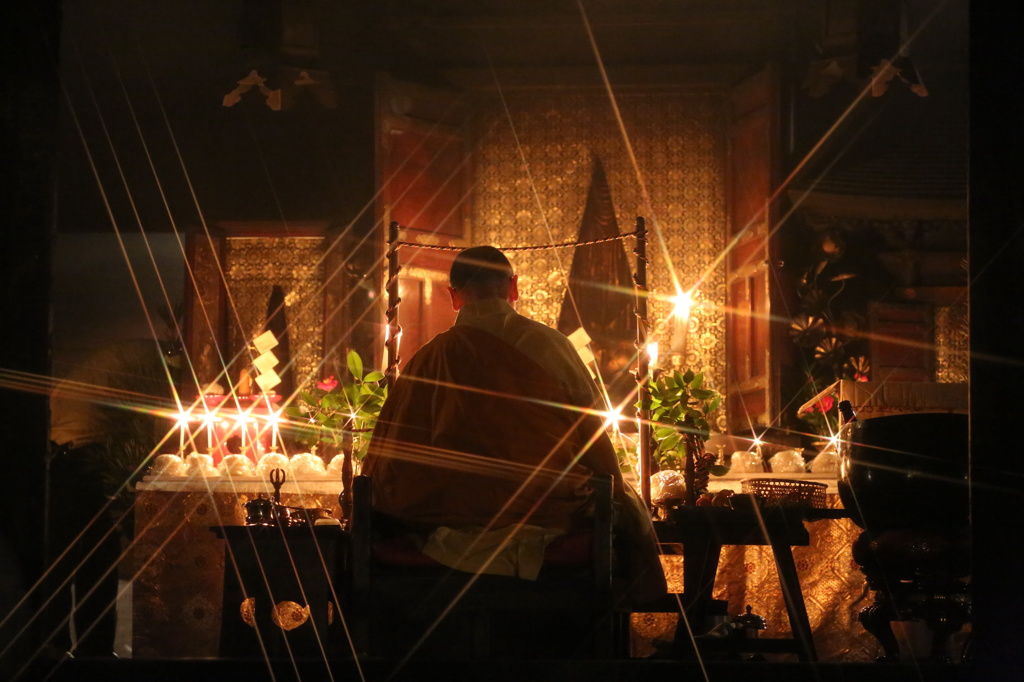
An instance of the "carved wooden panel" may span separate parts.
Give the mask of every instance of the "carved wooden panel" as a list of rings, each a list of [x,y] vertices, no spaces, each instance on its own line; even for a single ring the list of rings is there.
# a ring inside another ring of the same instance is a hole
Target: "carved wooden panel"
[[[768,426],[779,409],[778,369],[772,363],[775,328],[770,322],[774,299],[779,295],[772,290],[770,274],[774,248],[769,235],[774,216],[772,197],[774,173],[777,162],[775,148],[777,109],[776,79],[773,69],[768,69],[739,85],[733,92],[729,138],[730,251],[728,255],[727,348],[728,382],[725,390],[730,431],[747,431],[754,425]]]

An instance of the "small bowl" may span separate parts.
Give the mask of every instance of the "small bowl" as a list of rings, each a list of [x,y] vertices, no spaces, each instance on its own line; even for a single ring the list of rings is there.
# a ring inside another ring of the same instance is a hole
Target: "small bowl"
[[[185,458],[185,473],[189,476],[217,476],[217,471],[213,463],[213,457],[210,455],[196,453],[192,453]]]
[[[291,472],[294,477],[321,477],[326,475],[326,469],[322,460],[319,456],[309,453],[295,454],[289,461],[289,467]]]
[[[251,477],[255,476],[255,465],[247,456],[238,454],[231,454],[223,457],[218,467],[221,477]]]
[[[180,456],[172,454],[163,454],[155,457],[149,470],[149,475],[154,476],[186,476],[186,466],[184,461]]]

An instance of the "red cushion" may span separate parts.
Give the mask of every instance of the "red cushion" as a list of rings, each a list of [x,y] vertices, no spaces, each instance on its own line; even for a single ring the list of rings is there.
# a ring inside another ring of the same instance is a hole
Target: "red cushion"
[[[442,567],[440,563],[420,551],[409,537],[402,537],[381,539],[374,542],[371,549],[372,560],[386,565],[408,567]]]
[[[563,567],[590,566],[592,558],[593,535],[587,531],[575,531],[560,536],[547,545],[544,556],[544,565]]]

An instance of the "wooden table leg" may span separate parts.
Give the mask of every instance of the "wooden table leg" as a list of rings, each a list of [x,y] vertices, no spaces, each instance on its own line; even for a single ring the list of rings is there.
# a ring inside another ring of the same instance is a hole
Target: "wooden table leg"
[[[801,661],[817,661],[817,656],[805,604],[803,597],[791,548],[787,543],[774,543],[771,545],[781,583],[783,596],[794,638],[800,646],[798,653]]]
[[[681,599],[686,618],[681,615],[677,625],[673,642],[673,648],[677,653],[692,649],[691,634],[696,635],[704,633],[722,546],[709,535],[697,538],[689,537],[683,546],[683,592]]]

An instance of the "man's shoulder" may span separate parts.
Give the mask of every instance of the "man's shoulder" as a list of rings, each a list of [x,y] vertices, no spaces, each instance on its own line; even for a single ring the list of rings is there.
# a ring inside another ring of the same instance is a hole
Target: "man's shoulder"
[[[545,324],[517,313],[512,323],[519,327],[523,334],[527,334],[534,338],[544,339],[551,343],[566,346],[572,345],[569,339],[561,332]]]

